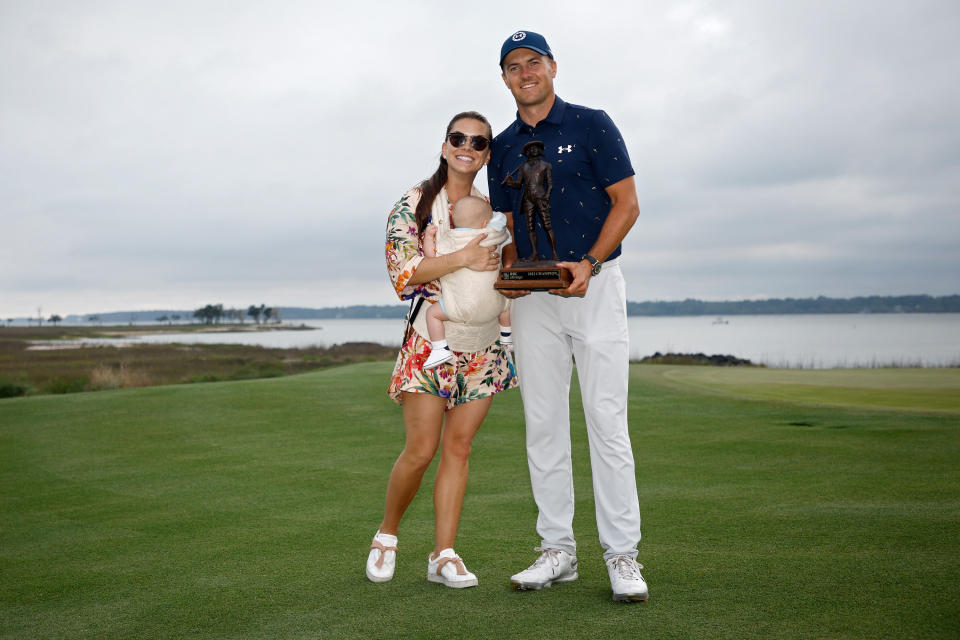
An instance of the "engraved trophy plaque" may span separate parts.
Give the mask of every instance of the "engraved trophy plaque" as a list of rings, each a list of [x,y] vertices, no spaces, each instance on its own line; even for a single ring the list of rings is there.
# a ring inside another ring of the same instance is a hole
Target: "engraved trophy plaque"
[[[539,261],[533,262],[517,261],[510,267],[501,270],[500,276],[494,286],[497,289],[512,289],[536,291],[543,291],[568,288],[572,281],[572,276],[569,270],[550,261]]]

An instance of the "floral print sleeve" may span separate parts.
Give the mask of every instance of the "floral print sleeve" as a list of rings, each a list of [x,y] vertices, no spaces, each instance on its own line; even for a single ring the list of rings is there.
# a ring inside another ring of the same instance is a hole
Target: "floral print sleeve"
[[[416,285],[407,284],[423,258],[421,240],[417,231],[415,208],[419,199],[419,189],[411,189],[395,205],[390,213],[387,223],[385,253],[388,272],[398,297],[403,300],[409,300],[418,294],[433,298],[439,291],[439,284],[435,282],[423,283]]]

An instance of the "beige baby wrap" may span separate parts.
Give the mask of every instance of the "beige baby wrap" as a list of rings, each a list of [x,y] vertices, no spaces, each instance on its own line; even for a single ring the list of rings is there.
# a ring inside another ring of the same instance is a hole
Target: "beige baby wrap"
[[[471,324],[483,324],[495,319],[507,307],[509,300],[493,288],[498,276],[498,271],[476,271],[466,268],[461,268],[440,278],[444,312],[452,322]],[[510,234],[503,226],[505,219],[502,213],[497,213],[494,220],[482,229],[467,229],[463,228],[438,230],[437,237],[437,255],[444,255],[461,249],[478,236],[483,234],[487,236],[479,245],[487,247],[496,246],[499,254],[500,246],[510,241]],[[499,229],[494,226],[499,216]]]
[[[487,348],[499,338],[497,317],[508,301],[492,287],[498,276],[498,271],[476,272],[465,267],[441,278],[441,293],[447,313],[451,314],[451,303],[459,306],[460,301],[456,300],[461,294],[469,296],[474,288],[479,295],[481,287],[503,301],[497,311],[484,313],[485,320],[479,320],[466,316],[463,322],[444,322],[446,338],[451,350],[466,353],[473,353]],[[454,230],[450,228],[450,204],[444,187],[432,203],[432,213],[433,221],[438,227],[437,239],[438,243],[438,253],[450,252],[441,250],[440,239],[452,231],[472,231],[474,235],[478,233],[488,233],[488,238],[482,244],[507,244],[510,239],[509,232],[505,230],[500,231],[503,235],[499,241],[492,239],[494,230]],[[413,324],[414,330],[425,339],[429,339],[427,330],[425,308],[417,316]],[[463,273],[469,281],[467,285],[453,283],[447,286],[447,278]],[[475,187],[470,195],[484,197]],[[486,304],[490,304],[492,297],[487,299]],[[471,275],[477,279],[469,280]]]

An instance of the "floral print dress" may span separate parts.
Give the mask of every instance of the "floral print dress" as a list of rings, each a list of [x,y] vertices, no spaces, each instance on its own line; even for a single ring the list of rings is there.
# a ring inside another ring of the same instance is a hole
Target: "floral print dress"
[[[402,403],[402,392],[427,393],[445,398],[447,410],[469,401],[487,397],[503,390],[517,386],[518,382],[511,354],[498,340],[483,350],[471,353],[454,352],[456,359],[425,372],[422,367],[431,351],[430,342],[415,331],[411,331],[410,335],[401,347],[387,393],[398,403]],[[423,258],[421,238],[417,231],[415,211],[420,195],[419,187],[407,192],[394,206],[387,220],[385,253],[388,272],[396,292],[401,300],[410,300],[418,296],[424,296],[424,304],[433,304],[439,300],[440,287],[438,280],[411,286],[409,281]],[[425,313],[425,307],[421,307],[420,313]]]

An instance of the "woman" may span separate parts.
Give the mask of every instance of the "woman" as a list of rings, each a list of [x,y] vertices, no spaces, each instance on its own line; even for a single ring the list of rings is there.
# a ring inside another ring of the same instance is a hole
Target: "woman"
[[[382,583],[393,578],[396,562],[398,528],[401,518],[417,492],[423,475],[439,446],[441,453],[434,490],[435,534],[434,550],[428,557],[427,580],[458,588],[476,586],[477,580],[453,549],[467,482],[468,462],[472,440],[488,411],[493,394],[518,384],[509,354],[499,341],[496,318],[492,326],[448,328],[447,341],[457,357],[451,362],[424,372],[423,365],[431,352],[423,320],[426,312],[421,306],[412,331],[401,347],[388,392],[403,407],[406,443],[392,470],[387,488],[384,517],[373,540],[365,569],[369,580]],[[459,199],[469,195],[481,195],[473,186],[474,179],[489,158],[492,130],[487,120],[477,112],[464,112],[451,119],[441,150],[440,165],[434,175],[406,193],[392,210],[388,220],[386,251],[388,271],[400,299],[424,298],[424,304],[432,304],[439,298],[438,278],[465,266],[476,271],[497,270],[501,264],[495,247],[481,247],[482,235],[458,251],[438,257],[423,257],[422,240],[429,223],[443,217],[449,220],[451,206]]]

